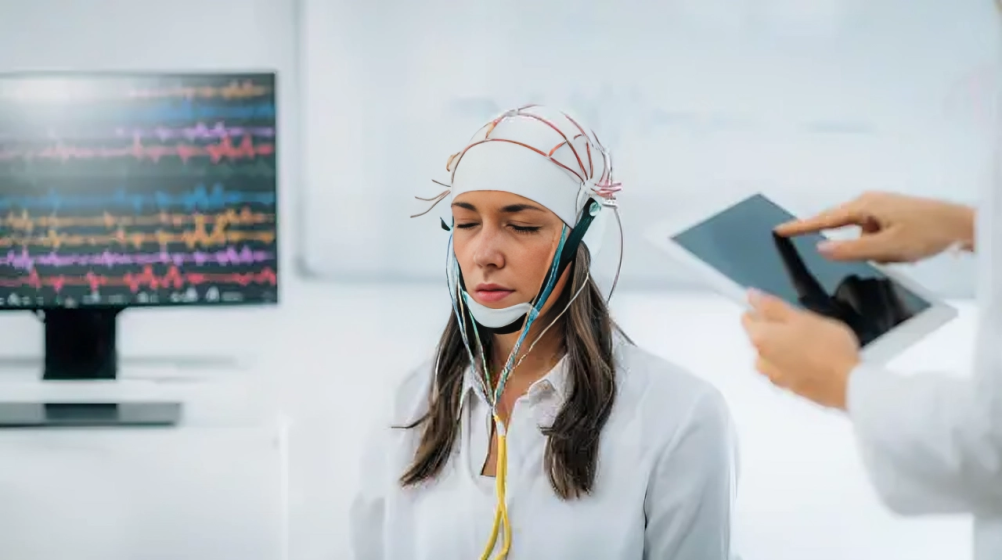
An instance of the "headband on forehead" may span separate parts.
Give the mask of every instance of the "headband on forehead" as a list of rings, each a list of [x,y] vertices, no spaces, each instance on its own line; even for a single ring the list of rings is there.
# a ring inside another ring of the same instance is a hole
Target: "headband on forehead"
[[[494,190],[513,193],[533,201],[552,211],[572,228],[587,202],[593,199],[607,206],[616,206],[615,194],[621,190],[621,184],[613,180],[611,158],[594,133],[586,130],[574,118],[563,112],[537,105],[529,105],[507,111],[479,129],[466,147],[448,158],[446,169],[450,174],[450,183],[434,182],[447,188],[433,198],[415,198],[432,203],[430,208],[411,217],[427,214],[442,200],[450,196],[454,198],[465,192]]]

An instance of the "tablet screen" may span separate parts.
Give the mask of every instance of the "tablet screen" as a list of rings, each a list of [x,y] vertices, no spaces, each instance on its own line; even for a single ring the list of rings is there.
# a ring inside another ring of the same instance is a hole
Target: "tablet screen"
[[[774,295],[790,303],[842,321],[852,328],[863,347],[904,321],[931,307],[931,303],[896,282],[868,263],[862,262],[839,262],[828,259],[817,251],[816,245],[825,238],[818,233],[786,238],[773,234],[774,227],[796,217],[761,195],[755,195],[672,237],[674,241],[739,285],[748,288],[755,288]]]

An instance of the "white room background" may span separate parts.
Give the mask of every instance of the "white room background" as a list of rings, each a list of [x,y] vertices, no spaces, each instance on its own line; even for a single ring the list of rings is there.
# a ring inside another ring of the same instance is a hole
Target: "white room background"
[[[125,355],[236,355],[271,382],[293,422],[287,515],[290,560],[333,560],[347,557],[345,522],[361,440],[360,426],[391,381],[427,354],[449,309],[442,289],[391,290],[347,284],[374,281],[440,281],[444,238],[434,218],[407,220],[418,207],[411,197],[435,191],[430,178],[442,178],[445,160],[487,117],[528,100],[564,105],[582,114],[614,150],[623,181],[628,249],[624,287],[680,287],[692,283],[641,242],[643,226],[689,204],[758,189],[769,191],[797,209],[811,210],[868,188],[888,188],[969,200],[985,164],[986,122],[996,78],[992,53],[996,22],[989,0],[678,0],[664,2],[571,0],[488,2],[429,0],[0,0],[0,70],[222,70],[275,69],[279,72],[281,265],[282,303],[277,309],[207,309],[141,310],[124,314],[120,345]],[[772,390],[751,373],[733,305],[680,293],[640,294],[623,291],[614,302],[615,312],[638,343],[697,372],[722,388],[734,408],[746,457],[737,532],[746,560],[935,560],[960,556],[969,536],[962,519],[898,520],[881,508],[863,476],[846,422]],[[55,504],[65,513],[79,506],[52,481],[41,477],[0,481],[0,491],[27,500],[0,508],[10,522],[26,507]],[[908,359],[913,366],[963,368],[967,361],[952,352],[970,340],[970,320],[952,326]],[[0,316],[1,357],[41,353],[41,328],[27,313]],[[931,287],[962,294],[970,290],[969,260],[933,264],[918,271]],[[157,531],[125,510],[114,512],[122,534],[150,538]],[[56,541],[62,537],[52,525],[37,525],[31,534]],[[216,520],[219,532],[240,530],[235,516]],[[197,504],[213,496],[180,492],[176,501]],[[171,511],[159,512],[163,523],[195,523]],[[205,477],[192,456],[183,477]],[[64,557],[89,553],[66,547]],[[300,282],[301,270],[317,282]]]
[[[446,157],[462,147],[476,128],[503,110],[532,101],[567,107],[587,120],[613,152],[616,169],[625,186],[621,197],[628,245],[622,287],[657,287],[693,285],[685,271],[674,269],[641,241],[646,226],[711,197],[726,199],[754,191],[768,192],[795,210],[812,211],[868,189],[888,189],[969,201],[986,171],[987,121],[995,79],[993,49],[999,21],[989,0],[677,0],[650,2],[639,0],[512,0],[505,2],[304,0],[303,56],[306,125],[305,230],[302,246],[307,268],[316,276],[339,281],[439,280],[445,238],[434,215],[409,221],[405,217],[423,208],[411,197],[437,194],[431,178],[444,179]],[[914,271],[930,287],[955,295],[971,295],[973,269],[937,260]]]

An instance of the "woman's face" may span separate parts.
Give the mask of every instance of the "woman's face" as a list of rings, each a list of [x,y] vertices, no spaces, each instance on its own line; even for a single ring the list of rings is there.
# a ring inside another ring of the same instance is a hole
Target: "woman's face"
[[[452,209],[455,225],[453,239],[454,250],[469,294],[478,304],[497,309],[531,301],[539,292],[558,246],[563,226],[562,220],[549,210],[524,197],[501,191],[474,191],[464,193],[453,200]],[[545,313],[563,290],[567,281],[569,267],[558,280],[549,299],[541,311]]]

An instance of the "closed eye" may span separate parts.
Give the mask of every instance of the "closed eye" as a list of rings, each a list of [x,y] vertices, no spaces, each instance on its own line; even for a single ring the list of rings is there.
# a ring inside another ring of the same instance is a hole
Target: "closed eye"
[[[523,226],[509,225],[513,230],[519,233],[532,233],[536,232],[542,228],[535,226]]]
[[[541,226],[522,226],[511,224],[507,226],[517,233],[524,234],[529,234],[534,233],[540,230]],[[454,228],[461,229],[470,229],[481,225],[477,222],[468,222],[466,223],[457,223]]]

